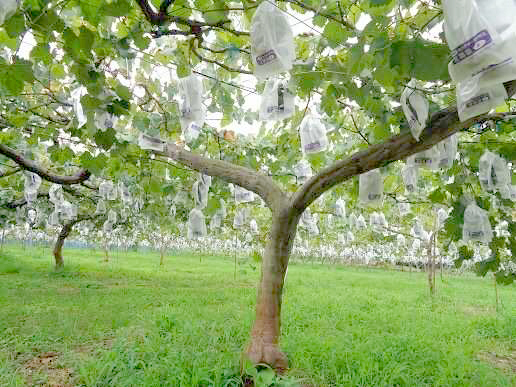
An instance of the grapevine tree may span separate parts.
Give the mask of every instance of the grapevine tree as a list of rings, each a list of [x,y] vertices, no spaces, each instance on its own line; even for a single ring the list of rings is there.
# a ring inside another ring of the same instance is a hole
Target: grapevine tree
[[[514,260],[516,223],[512,219],[512,202],[482,190],[477,177],[479,158],[486,148],[497,152],[510,161],[514,161],[513,124],[510,101],[492,114],[485,114],[460,122],[454,98],[454,88],[447,71],[450,52],[439,27],[443,17],[440,1],[398,0],[281,0],[270,3],[287,15],[292,25],[302,27],[295,37],[295,59],[288,77],[288,87],[298,98],[293,116],[270,125],[257,122],[256,107],[250,106],[264,88],[263,81],[254,81],[249,32],[252,18],[260,2],[207,0],[23,0],[0,28],[0,151],[3,167],[0,180],[3,206],[21,198],[21,170],[39,175],[48,189],[50,183],[69,187],[79,195],[90,195],[99,188],[92,177],[126,182],[152,198],[150,208],[156,205],[155,219],[164,225],[172,220],[158,199],[188,189],[198,173],[215,177],[211,192],[230,197],[226,182],[256,193],[270,210],[269,238],[263,255],[254,326],[245,354],[254,364],[265,363],[280,371],[287,368],[287,359],[279,346],[282,290],[297,227],[303,212],[329,189],[356,190],[357,175],[379,168],[385,175],[400,170],[391,164],[428,149],[461,131],[460,157],[449,170],[437,172],[429,201],[453,208],[441,236],[448,241],[459,241],[466,196],[488,211],[492,222],[506,221],[510,236],[496,236],[491,243],[492,256],[478,268],[483,272],[494,271],[499,279],[509,283],[515,276],[503,264]],[[215,115],[216,124],[206,121],[198,138],[186,144],[181,136],[178,78],[194,74],[204,82],[206,111]],[[327,151],[305,156],[316,173],[301,184],[292,177],[292,167],[302,159],[298,127],[305,116],[316,109],[326,120],[330,145]],[[421,90],[430,101],[430,116],[418,140],[412,136],[398,102],[411,77],[422,82]],[[143,132],[156,147],[150,152],[139,147],[137,138]],[[243,126],[255,127],[255,136],[244,136],[229,130]],[[94,204],[88,199],[80,202],[81,213],[91,213]],[[214,214],[219,202],[211,197],[206,214]],[[505,83],[508,96],[514,95],[516,82]],[[472,256],[467,245],[460,249],[462,260]],[[186,208],[179,216],[186,217]]]

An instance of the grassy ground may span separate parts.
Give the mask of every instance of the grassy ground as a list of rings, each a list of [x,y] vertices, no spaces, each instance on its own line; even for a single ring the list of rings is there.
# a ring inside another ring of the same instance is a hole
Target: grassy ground
[[[177,256],[167,257],[164,268],[159,268],[159,254],[111,253],[110,263],[104,263],[102,251],[64,250],[66,269],[62,274],[52,272],[50,250],[4,247],[0,257],[0,386],[36,385],[63,386],[239,386],[239,355],[246,342],[253,318],[257,272],[238,273],[235,281],[232,258],[219,257]],[[445,276],[445,282],[438,281],[438,295],[430,301],[424,274],[374,269],[312,265],[292,265],[289,269],[284,299],[282,348],[288,353],[292,368],[288,378],[276,385],[292,385],[296,381],[315,386],[516,386],[516,286],[499,287],[502,309],[496,314],[493,281],[472,276]]]

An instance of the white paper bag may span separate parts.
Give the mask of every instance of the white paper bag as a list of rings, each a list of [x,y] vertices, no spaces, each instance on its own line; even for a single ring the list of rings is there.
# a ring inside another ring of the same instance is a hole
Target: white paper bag
[[[258,7],[252,19],[250,32],[251,44],[251,53],[252,61],[255,66],[254,74],[259,78],[264,78],[276,75],[282,72],[291,70],[295,55],[295,48],[292,30],[284,14],[275,4],[268,0],[262,2]]]

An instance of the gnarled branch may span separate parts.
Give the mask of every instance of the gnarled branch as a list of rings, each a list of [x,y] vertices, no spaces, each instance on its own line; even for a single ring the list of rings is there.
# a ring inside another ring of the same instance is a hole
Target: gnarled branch
[[[224,161],[210,159],[188,151],[172,143],[168,143],[164,152],[154,151],[156,155],[168,157],[185,166],[201,173],[220,178],[227,182],[240,186],[259,195],[273,212],[278,211],[283,206],[286,199],[286,195],[276,184],[273,179],[256,171]]]
[[[90,172],[84,169],[81,170],[74,175],[70,176],[65,176],[57,175],[46,169],[38,165],[33,161],[26,158],[13,149],[3,144],[0,144],[0,154],[4,155],[12,160],[21,167],[26,170],[35,173],[45,180],[62,185],[78,184],[86,180],[91,176]]]

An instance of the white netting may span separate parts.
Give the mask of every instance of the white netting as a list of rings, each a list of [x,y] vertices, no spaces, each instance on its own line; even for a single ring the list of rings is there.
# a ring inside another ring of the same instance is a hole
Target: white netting
[[[295,57],[295,45],[292,30],[283,12],[273,3],[269,1],[263,1],[257,9],[252,19],[250,32],[251,44],[251,57],[255,67],[254,74],[259,78],[264,78],[278,74],[282,72],[290,70]]]

